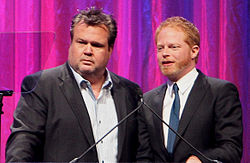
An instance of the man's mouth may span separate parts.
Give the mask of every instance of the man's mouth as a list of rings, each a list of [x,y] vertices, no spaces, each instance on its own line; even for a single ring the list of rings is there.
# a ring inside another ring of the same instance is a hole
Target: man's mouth
[[[81,62],[84,64],[88,64],[86,65],[90,64],[92,64],[95,63],[91,60],[86,59],[82,59]]]
[[[173,61],[162,61],[162,65],[165,66],[169,66],[173,64],[175,62]]]

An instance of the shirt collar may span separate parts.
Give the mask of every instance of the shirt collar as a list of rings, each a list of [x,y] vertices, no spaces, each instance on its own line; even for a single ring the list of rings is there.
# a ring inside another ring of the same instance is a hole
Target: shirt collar
[[[196,79],[198,75],[198,73],[196,69],[197,68],[194,68],[175,83],[178,85],[179,91],[179,92],[183,94],[184,94],[187,89],[191,86],[192,86],[192,85]],[[170,92],[174,92],[172,91],[174,82],[173,82],[169,80],[167,81],[168,87]]]
[[[89,81],[85,79],[78,73],[69,65],[69,67],[70,67],[72,71],[76,81],[80,89],[81,87],[82,89],[82,86],[86,88],[87,87],[91,88],[91,85]],[[110,90],[113,86],[113,84],[109,70],[106,67],[106,71],[107,75],[104,83],[102,87],[102,89],[108,89]]]

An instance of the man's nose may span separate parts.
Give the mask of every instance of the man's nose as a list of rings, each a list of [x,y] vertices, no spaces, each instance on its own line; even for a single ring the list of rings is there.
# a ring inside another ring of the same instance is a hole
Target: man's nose
[[[93,52],[91,44],[87,44],[84,48],[84,54],[87,55],[92,55]]]
[[[169,56],[169,52],[166,50],[164,50],[162,54],[163,57],[165,57]]]

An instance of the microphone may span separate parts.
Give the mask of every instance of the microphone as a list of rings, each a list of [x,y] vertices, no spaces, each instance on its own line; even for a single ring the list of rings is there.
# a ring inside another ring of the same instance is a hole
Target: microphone
[[[145,106],[163,123],[173,132],[182,140],[189,146],[202,156],[202,157],[211,162],[218,163],[222,163],[221,161],[215,160],[212,159],[208,157],[199,150],[196,148],[189,142],[176,131],[159,116],[150,106],[143,101],[143,98],[142,100],[142,104]]]
[[[140,100],[138,100],[140,104],[132,111],[128,114],[120,121],[111,129],[103,136],[95,143],[92,145],[83,153],[78,157],[75,158],[68,163],[73,163],[77,162],[82,158],[91,150],[101,141],[108,135],[116,128],[126,120],[132,115],[140,109],[143,103],[142,92],[140,89],[141,88],[136,88],[135,93],[138,95],[138,99]]]
[[[0,95],[7,96],[12,96],[13,92],[13,90],[0,90]]]
[[[0,115],[4,113],[2,110],[3,105],[3,101],[2,103],[3,100],[3,97],[6,96],[12,96],[13,92],[13,90],[0,90]],[[1,126],[1,121],[0,123]],[[1,120],[1,116],[0,119]],[[1,134],[1,130],[0,132]]]

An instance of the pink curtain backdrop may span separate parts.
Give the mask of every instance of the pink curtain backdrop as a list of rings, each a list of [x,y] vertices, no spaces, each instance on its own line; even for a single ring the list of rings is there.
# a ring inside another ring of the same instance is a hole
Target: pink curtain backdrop
[[[1,117],[1,150],[0,157],[2,163],[5,162],[5,145],[10,132],[9,128],[13,120],[13,113],[20,96],[20,85],[24,76],[37,71],[53,67],[64,63],[67,59],[70,37],[69,30],[72,16],[76,14],[79,9],[85,9],[90,6],[95,6],[103,8],[108,13],[113,14],[118,24],[118,35],[113,53],[108,66],[110,70],[139,84],[145,92],[160,85],[166,81],[165,77],[161,75],[156,59],[156,48],[154,44],[154,33],[160,22],[171,16],[182,16],[197,25],[201,35],[201,49],[197,67],[207,75],[230,81],[236,85],[239,91],[243,109],[244,141],[244,150],[242,162],[246,162],[250,161],[250,121],[249,82],[248,83],[250,59],[250,2],[245,0],[131,0],[24,0],[0,0],[0,89],[11,89],[16,92],[10,97],[4,97],[3,103],[4,103],[3,109],[4,113]]]

